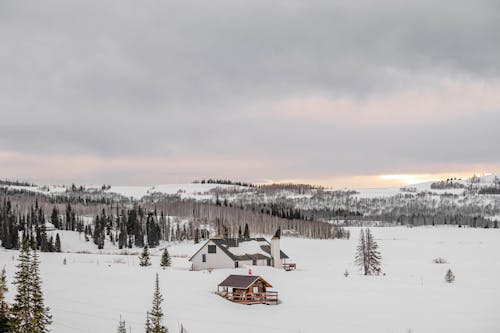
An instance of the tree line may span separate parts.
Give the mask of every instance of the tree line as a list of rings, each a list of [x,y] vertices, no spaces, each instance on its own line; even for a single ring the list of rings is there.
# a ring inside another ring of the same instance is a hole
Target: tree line
[[[7,249],[19,249],[22,243],[29,244],[30,248],[34,250],[38,250],[42,252],[61,252],[61,240],[57,232],[55,237],[47,233],[47,229],[46,218],[43,209],[39,207],[37,202],[24,213],[17,211],[13,208],[11,203],[8,199],[4,199],[0,204],[0,238],[2,246]]]
[[[196,180],[192,182],[196,184],[198,183],[203,184],[215,184],[228,185],[232,185],[246,187],[255,187],[255,185],[251,183],[247,182],[239,181],[232,181],[228,179],[204,179],[200,180]]]

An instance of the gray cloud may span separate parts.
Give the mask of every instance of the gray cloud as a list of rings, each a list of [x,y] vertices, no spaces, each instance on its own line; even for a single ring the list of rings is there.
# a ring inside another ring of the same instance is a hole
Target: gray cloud
[[[500,160],[493,152],[500,137],[495,127],[500,113],[500,104],[488,110],[471,110],[451,118],[410,123],[406,121],[359,125],[352,121],[323,121],[313,118],[276,117],[270,109],[274,103],[291,98],[313,95],[358,101],[435,87],[443,80],[479,83],[498,87],[500,74],[500,45],[497,41],[500,28],[500,5],[498,1],[477,1],[458,4],[454,1],[303,1],[188,1],[76,1],[50,0],[45,2],[0,0],[0,151],[47,155],[58,154],[118,157],[162,157],[197,156],[213,160],[224,158],[278,159],[288,166],[283,177],[309,177],[439,168],[461,164],[500,164]],[[227,169],[232,175],[244,178],[263,178],[262,173],[252,175]],[[150,177],[169,178],[170,174],[190,175],[177,170],[168,170]],[[280,173],[269,170],[274,178]],[[131,175],[123,174],[123,182]]]

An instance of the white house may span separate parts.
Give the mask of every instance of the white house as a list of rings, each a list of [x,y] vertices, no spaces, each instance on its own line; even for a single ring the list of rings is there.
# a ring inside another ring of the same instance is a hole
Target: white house
[[[278,232],[269,242],[264,238],[249,238],[245,239],[231,238],[211,238],[188,260],[192,262],[192,270],[198,270],[224,268],[236,268],[244,265],[273,266],[281,269],[289,257],[280,249],[280,236]]]

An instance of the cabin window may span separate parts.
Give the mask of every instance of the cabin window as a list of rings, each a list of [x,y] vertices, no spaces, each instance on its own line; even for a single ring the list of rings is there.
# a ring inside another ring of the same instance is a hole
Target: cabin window
[[[253,260],[252,263],[252,265],[257,265],[257,260]]]
[[[216,253],[216,245],[208,245],[208,253]]]
[[[267,259],[267,266],[271,266],[271,259]]]
[[[202,254],[202,262],[206,262],[206,254]]]
[[[237,261],[235,261],[235,268],[238,268],[239,266],[239,262]]]

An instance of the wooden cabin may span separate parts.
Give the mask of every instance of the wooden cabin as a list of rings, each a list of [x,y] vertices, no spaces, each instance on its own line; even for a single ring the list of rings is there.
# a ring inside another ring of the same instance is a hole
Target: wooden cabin
[[[278,304],[278,292],[274,291],[269,291],[268,288],[272,288],[272,285],[259,276],[247,275],[230,275],[218,285],[218,289],[217,293],[221,296],[233,302],[244,304]]]

